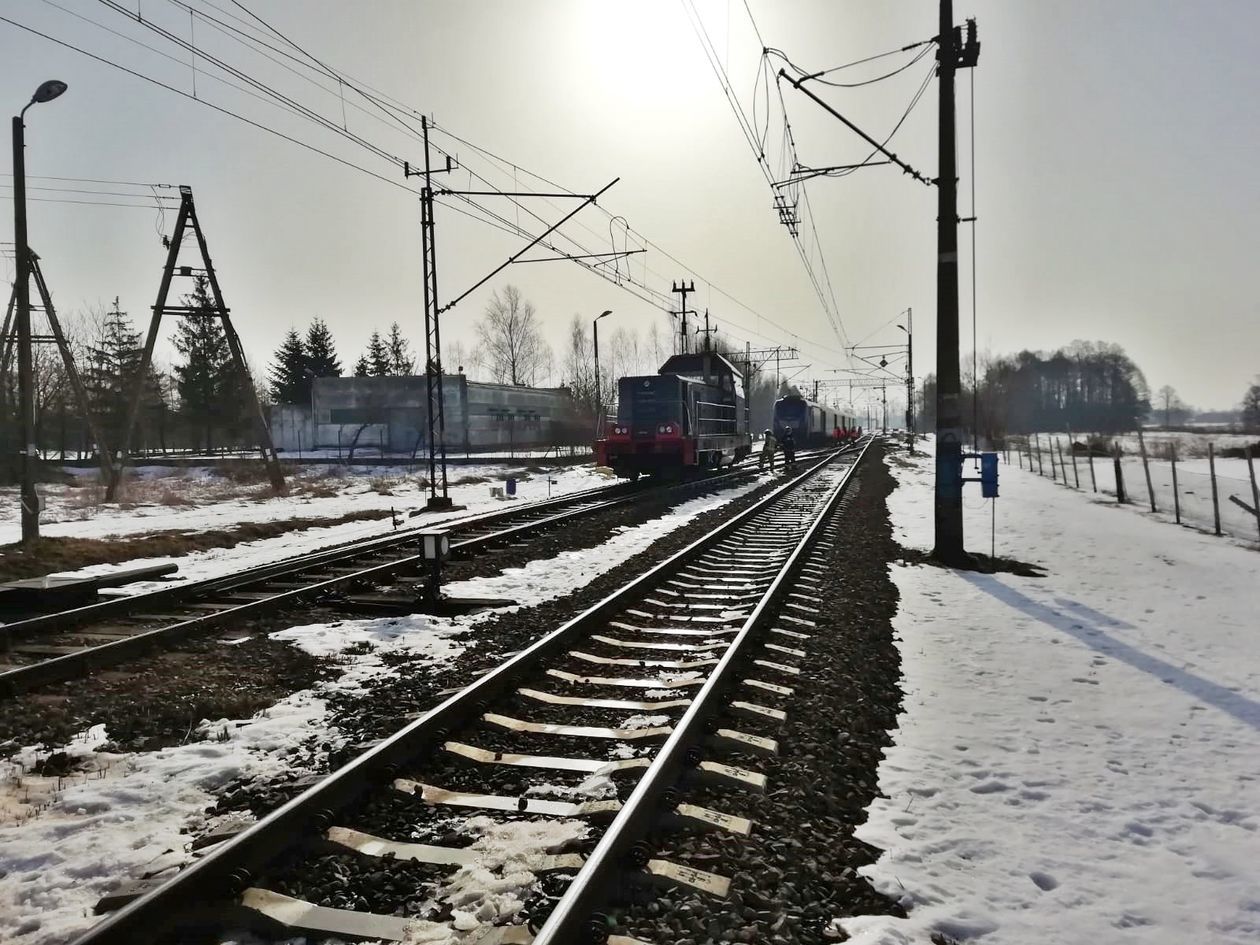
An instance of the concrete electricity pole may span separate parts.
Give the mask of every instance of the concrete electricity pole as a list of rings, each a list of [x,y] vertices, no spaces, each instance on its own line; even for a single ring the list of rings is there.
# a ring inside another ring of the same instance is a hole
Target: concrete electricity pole
[[[934,557],[947,564],[965,564],[962,489],[963,441],[959,358],[958,231],[955,113],[955,73],[960,68],[974,68],[980,51],[974,21],[968,21],[966,42],[953,24],[952,0],[941,0],[938,42],[939,129],[937,301],[937,386],[935,512],[935,538]]]
[[[29,288],[31,264],[27,230],[24,153],[24,114],[31,105],[51,101],[66,92],[67,84],[58,80],[47,80],[37,88],[29,103],[12,119],[16,273],[15,282],[18,345],[20,462],[21,483],[20,494],[22,543],[39,539],[39,498],[34,483],[36,461],[33,364]]]

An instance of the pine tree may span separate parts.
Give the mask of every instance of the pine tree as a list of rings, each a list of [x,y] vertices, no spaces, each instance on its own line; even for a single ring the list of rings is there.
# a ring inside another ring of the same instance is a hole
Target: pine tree
[[[276,402],[283,404],[303,404],[309,402],[311,390],[310,363],[309,350],[295,329],[290,328],[275,356],[270,375],[270,390]]]
[[[218,420],[234,425],[245,402],[245,393],[231,356],[227,338],[213,302],[207,293],[207,282],[204,276],[198,276],[192,294],[185,297],[184,302],[192,311],[178,321],[173,343],[184,362],[173,367],[182,413],[193,427],[203,433],[206,450],[213,449],[213,432]]]
[[[371,375],[371,368],[366,355],[361,355],[355,364],[354,371],[354,377],[366,377]]]
[[[119,300],[116,296],[112,310],[106,313],[96,338],[87,346],[86,363],[83,378],[91,409],[98,419],[105,439],[112,448],[120,448],[124,434],[130,398],[143,355],[139,332],[134,330],[128,314],[120,309]],[[141,403],[146,415],[165,407],[159,375],[150,364]]]
[[[389,373],[393,375],[402,376],[414,374],[415,362],[409,351],[409,342],[402,336],[399,324],[395,322],[391,325],[389,338],[387,343],[389,352]]]
[[[323,319],[316,317],[308,328],[305,340],[305,344],[308,361],[307,365],[313,377],[340,377],[343,373],[343,368],[337,355],[332,335]]]
[[[367,350],[356,366],[356,376],[389,376],[392,372],[393,363],[389,346],[378,331],[374,331],[370,338]],[[365,373],[360,373],[360,367],[366,368]]]

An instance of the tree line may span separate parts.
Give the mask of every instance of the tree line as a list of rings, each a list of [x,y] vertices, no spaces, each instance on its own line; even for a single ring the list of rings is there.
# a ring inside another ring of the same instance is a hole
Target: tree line
[[[1020,351],[1016,354],[983,358],[975,386],[969,377],[963,377],[961,401],[964,427],[970,432],[974,429],[991,442],[999,442],[1008,434],[1076,431],[1108,434],[1136,430],[1151,410],[1151,397],[1145,376],[1118,344],[1079,341],[1051,352]],[[935,426],[936,377],[929,374],[923,386],[923,400],[920,415],[925,430]]]
[[[234,365],[225,331],[216,313],[203,275],[183,301],[190,311],[175,320],[172,342],[177,356],[169,367],[152,362],[145,371],[132,440],[133,450],[141,452],[235,447],[254,442],[248,380]],[[98,308],[63,320],[63,331],[86,392],[87,408],[110,449],[116,453],[123,446],[134,387],[143,357],[143,341],[131,318],[116,297],[111,308]],[[96,446],[58,349],[50,344],[33,345],[35,420],[34,439],[41,450],[68,456],[95,452]],[[12,455],[12,438],[16,436],[18,395],[16,371],[10,370],[3,379],[5,454]]]
[[[1009,434],[1067,431],[1108,435],[1136,430],[1148,422],[1174,428],[1189,421],[1197,412],[1183,401],[1171,385],[1164,385],[1152,395],[1144,374],[1119,345],[1112,343],[1079,341],[1050,352],[1021,351],[1014,355],[981,357],[976,385],[965,374],[962,380],[962,411],[964,428],[996,443]],[[1198,418],[1240,423],[1245,432],[1260,432],[1260,377],[1244,391],[1240,412],[1218,411]],[[918,417],[920,429],[931,430],[935,424],[936,377],[930,373],[922,386]]]

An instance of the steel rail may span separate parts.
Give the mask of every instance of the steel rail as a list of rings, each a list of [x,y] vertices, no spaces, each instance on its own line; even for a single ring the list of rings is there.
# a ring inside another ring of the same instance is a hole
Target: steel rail
[[[598,907],[606,903],[614,885],[644,865],[633,857],[635,846],[644,840],[665,812],[662,801],[666,792],[675,786],[696,755],[693,751],[706,737],[705,722],[720,711],[728,698],[737,665],[759,634],[769,611],[790,586],[791,579],[843,495],[870,446],[869,441],[825,501],[810,526],[780,568],[770,587],[749,615],[651,763],[534,938],[533,945],[587,945],[591,933],[604,926],[590,922]]]
[[[515,518],[547,507],[584,501],[617,486],[603,486],[538,501],[512,509],[497,510],[433,522],[382,536],[354,540],[289,558],[198,581],[135,595],[116,598],[0,625],[0,646],[7,640],[31,636],[109,617],[124,616],[129,612],[165,605],[190,598],[239,588],[244,585],[281,577],[306,569],[320,567],[379,550],[386,550],[413,539],[419,531],[437,528],[461,529],[501,518]]]
[[[42,685],[65,681],[136,656],[242,618],[249,619],[356,584],[390,580],[412,569],[419,573],[425,561],[422,554],[413,554],[348,573],[310,582],[306,587],[283,590],[263,599],[237,604],[214,612],[202,614],[68,654],[64,654],[0,673],[0,700]],[[113,601],[64,612],[67,626],[45,625],[44,631],[66,630],[90,620],[122,616],[151,607],[227,594],[238,589],[399,546],[416,537],[414,531],[405,536],[390,535],[347,549],[337,549],[331,557],[319,559],[319,552],[309,558],[289,559],[293,566],[246,579],[230,576],[193,595],[158,599],[146,594],[123,600],[139,601],[126,608],[104,612],[98,609],[85,619],[82,612],[110,606]],[[488,534],[452,543],[452,551],[465,553],[533,531],[626,504],[643,495],[643,490],[634,492],[513,525]],[[701,490],[724,480],[746,476],[756,471],[751,466],[733,472],[668,487],[685,491]],[[454,523],[463,527],[495,517],[517,517],[539,509],[541,502],[528,507],[463,518]],[[544,501],[561,506],[574,504],[573,496]]]
[[[509,691],[521,676],[567,648],[572,638],[594,628],[660,579],[669,577],[684,562],[703,553],[829,465],[841,452],[835,451],[740,512],[543,637],[289,801],[150,892],[138,898],[73,940],[73,945],[129,945],[158,939],[163,934],[192,925],[200,932],[206,931],[206,903],[220,902],[225,908],[271,863],[294,845],[315,838],[335,823],[336,815],[370,790],[388,784],[410,764],[446,740],[447,734],[482,713],[482,705]]]
[[[239,589],[249,584],[274,579],[404,544],[422,530],[446,528],[456,531],[501,519],[512,519],[547,508],[581,502],[630,484],[619,482],[537,501],[522,506],[433,521],[378,537],[352,540],[301,555],[210,578],[135,595],[125,596],[0,624],[0,652],[11,641],[112,617],[124,617],[131,612],[160,607],[201,596]],[[737,464],[739,468],[719,476],[670,486],[665,488],[686,488],[743,475],[750,471],[755,460],[749,459]],[[626,490],[623,496],[611,497],[629,499],[652,489],[646,482],[643,487]]]

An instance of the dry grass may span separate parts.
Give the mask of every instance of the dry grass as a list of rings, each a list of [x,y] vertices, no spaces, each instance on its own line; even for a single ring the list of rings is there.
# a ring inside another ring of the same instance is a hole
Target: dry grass
[[[213,469],[214,476],[239,485],[270,484],[270,475],[263,460],[251,461],[238,460],[230,463],[226,462],[217,464]]]

